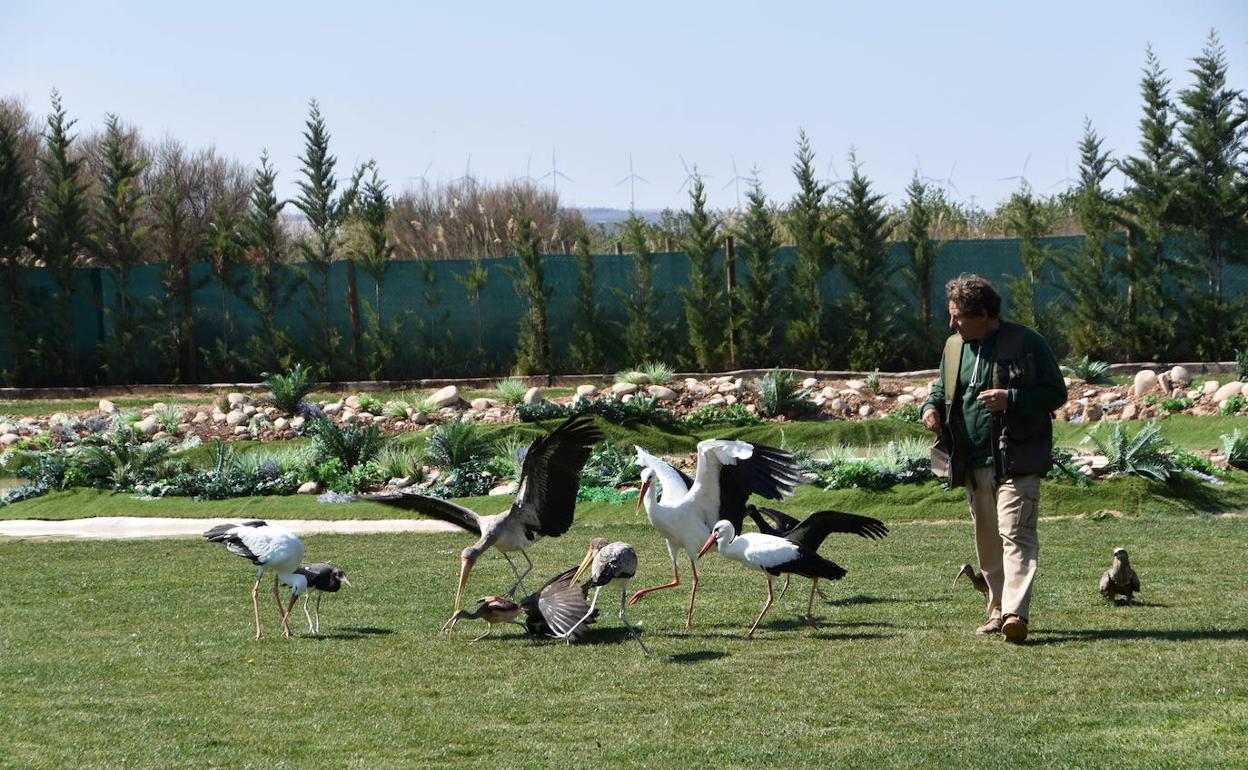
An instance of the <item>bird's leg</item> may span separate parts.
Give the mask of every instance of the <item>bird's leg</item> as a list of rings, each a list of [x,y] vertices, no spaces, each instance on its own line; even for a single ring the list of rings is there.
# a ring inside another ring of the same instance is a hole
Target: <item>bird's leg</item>
[[[260,577],[258,576],[253,587],[251,594],[253,601],[253,607],[255,619],[256,634],[254,638],[258,640],[262,638],[262,634],[259,611],[258,604],[258,593],[260,582]]]
[[[513,597],[516,591],[521,587],[523,579],[533,568],[533,564],[530,558],[525,551],[521,550],[520,553],[525,557],[527,564],[526,570],[520,572],[508,554],[500,551],[510,566],[516,579],[505,595],[509,597]]]
[[[817,624],[813,616],[813,602],[818,586],[818,582],[817,578],[812,578],[812,585],[809,599],[807,612],[805,618],[804,618],[809,626],[813,628],[817,628]]]
[[[494,624],[487,622],[487,628],[486,632],[470,640],[470,643],[474,643],[490,635]]]
[[[315,633],[319,635],[319,607],[322,598],[322,594],[318,593],[316,605],[315,609],[316,617],[316,622]]]
[[[643,652],[647,656],[652,655],[645,644],[636,628],[629,623],[626,613],[626,604],[625,600],[626,592],[626,586],[621,589],[619,616],[622,623],[629,632],[638,642]]]
[[[279,590],[279,579],[275,574],[273,586],[273,593],[279,614],[282,614],[283,610],[283,606]]]
[[[580,619],[565,633],[558,636],[564,638],[566,642],[570,644],[573,635],[578,627],[592,616],[595,610],[596,602],[602,586],[595,587],[593,598],[586,614]]]
[[[646,595],[652,592],[677,587],[681,584],[676,563],[673,560],[673,578],[671,582],[665,584],[643,589],[637,591],[628,599],[627,604],[631,605],[636,603]]]
[[[779,595],[777,598],[777,601],[782,601],[790,585],[791,577],[790,573],[785,573],[785,582]]]
[[[293,632],[288,625],[288,618],[297,600],[298,593],[297,595],[292,588],[292,594],[289,602],[282,616],[283,634],[285,637],[290,638],[294,636]]]
[[[769,574],[767,577],[767,601],[761,611],[748,633],[745,638],[751,638],[754,632],[772,604],[773,602],[773,593],[772,578]]]
[[[694,605],[699,584],[699,577],[695,560],[691,560],[691,570],[692,574],[691,589],[685,626],[686,630],[692,630],[692,618]]]
[[[310,597],[310,593],[305,593],[305,600],[303,604],[303,610],[309,625],[309,632],[315,634],[317,633],[314,627],[312,618],[308,610],[308,606]],[[319,596],[318,598],[318,604],[319,602]]]

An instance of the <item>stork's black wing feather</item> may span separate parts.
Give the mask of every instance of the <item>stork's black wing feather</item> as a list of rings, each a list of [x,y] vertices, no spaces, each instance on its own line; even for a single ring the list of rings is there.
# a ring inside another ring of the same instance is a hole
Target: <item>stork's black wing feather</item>
[[[784,450],[760,444],[751,444],[753,450],[750,458],[722,466],[719,473],[720,499],[719,517],[732,523],[736,531],[740,532],[743,526],[747,500],[753,493],[768,499],[777,500],[790,493],[804,481],[800,469],[792,454]]]
[[[330,593],[337,592],[341,587],[341,582],[335,576],[335,568],[329,563],[302,564],[295,572],[304,576],[307,580],[310,588]]]
[[[888,528],[879,519],[831,510],[825,510],[812,513],[784,537],[809,552],[815,552],[829,533],[836,532],[852,533],[866,538],[877,539],[885,537],[888,533]]]
[[[525,456],[518,492],[506,520],[516,517],[531,531],[544,536],[559,536],[568,530],[572,523],[580,481],[580,473],[591,452],[592,446],[604,436],[588,416],[582,414],[571,417],[549,434],[534,441]]]
[[[378,503],[403,510],[412,511],[453,524],[477,535],[481,535],[481,528],[478,519],[479,515],[470,509],[447,500],[413,493],[400,493],[396,494],[372,495],[362,495],[358,499]]]
[[[684,483],[686,489],[693,487],[694,479],[675,466],[671,468],[677,473]]]
[[[756,524],[761,533],[783,537],[797,527],[801,522],[796,518],[777,510],[750,504],[746,506],[746,513]]]
[[[219,542],[224,544],[231,553],[247,559],[258,565],[261,561],[233,531],[238,525],[227,523],[213,527],[203,533],[203,537],[211,542]],[[240,526],[265,526],[265,522],[245,522]]]
[[[522,599],[519,604],[526,610],[525,627],[532,636],[557,636],[566,634],[574,628],[571,639],[580,640],[588,631],[588,625],[596,620],[597,610],[584,622],[580,622],[591,609],[586,599],[587,591],[586,586],[570,583],[577,568],[572,568],[552,578],[536,592]]]

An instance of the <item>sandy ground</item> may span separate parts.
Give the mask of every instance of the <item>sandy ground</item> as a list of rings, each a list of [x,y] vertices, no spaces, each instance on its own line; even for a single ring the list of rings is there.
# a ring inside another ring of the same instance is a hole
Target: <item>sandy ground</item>
[[[204,531],[216,525],[229,522],[237,523],[243,519],[202,518],[95,517],[91,518],[57,521],[35,520],[18,520],[0,521],[0,538],[39,539],[152,539],[190,537],[200,537]],[[424,533],[463,532],[460,528],[444,522],[422,519],[388,519],[384,520],[274,520],[273,523],[288,528],[297,534]]]

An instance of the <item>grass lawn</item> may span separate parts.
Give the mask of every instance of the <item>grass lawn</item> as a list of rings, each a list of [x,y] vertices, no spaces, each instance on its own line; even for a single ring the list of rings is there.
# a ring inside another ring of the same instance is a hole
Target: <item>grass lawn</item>
[[[1248,596],[1229,557],[1248,549],[1248,518],[1149,514],[1138,517],[1045,521],[1031,640],[1021,648],[972,634],[983,613],[979,595],[964,585],[949,588],[957,564],[974,558],[969,524],[899,523],[881,543],[833,534],[824,550],[851,570],[815,608],[822,627],[810,631],[798,621],[808,590],[800,583],[776,606],[752,642],[741,637],[764,599],[763,579],[713,554],[707,556],[693,633],[681,631],[685,588],[649,596],[629,613],[645,625],[651,660],[621,631],[612,610],[618,596],[602,594],[603,615],[588,645],[529,641],[518,628],[502,628],[477,645],[467,641],[484,628],[467,621],[451,639],[437,633],[450,608],[464,535],[313,536],[306,539],[308,559],[331,559],[346,569],[357,587],[324,601],[322,638],[281,639],[271,598],[262,606],[268,636],[251,640],[250,565],[218,546],[191,540],[135,542],[0,542],[6,584],[0,610],[1,767],[149,768],[674,767],[810,767],[830,765],[908,767],[1232,767],[1248,755]],[[569,535],[537,544],[532,555],[542,576],[574,565],[595,535],[632,541],[641,556],[640,586],[669,577],[662,540],[626,508],[606,506],[581,516]],[[1120,608],[1100,601],[1095,583],[1118,544],[1130,549],[1144,586],[1140,605]],[[510,574],[503,559],[490,553],[472,574],[469,597],[503,589]]]

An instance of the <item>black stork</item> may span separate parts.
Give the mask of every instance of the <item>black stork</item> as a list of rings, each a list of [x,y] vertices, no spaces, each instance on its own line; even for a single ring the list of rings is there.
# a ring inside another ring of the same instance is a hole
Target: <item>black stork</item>
[[[320,634],[320,622],[319,609],[323,593],[335,593],[345,586],[349,588],[352,586],[344,571],[325,562],[300,566],[295,572],[304,576],[307,581],[307,588],[303,609],[309,624],[309,631],[316,636]],[[315,625],[312,617],[308,611],[309,600],[314,593],[316,595],[315,618]]]

